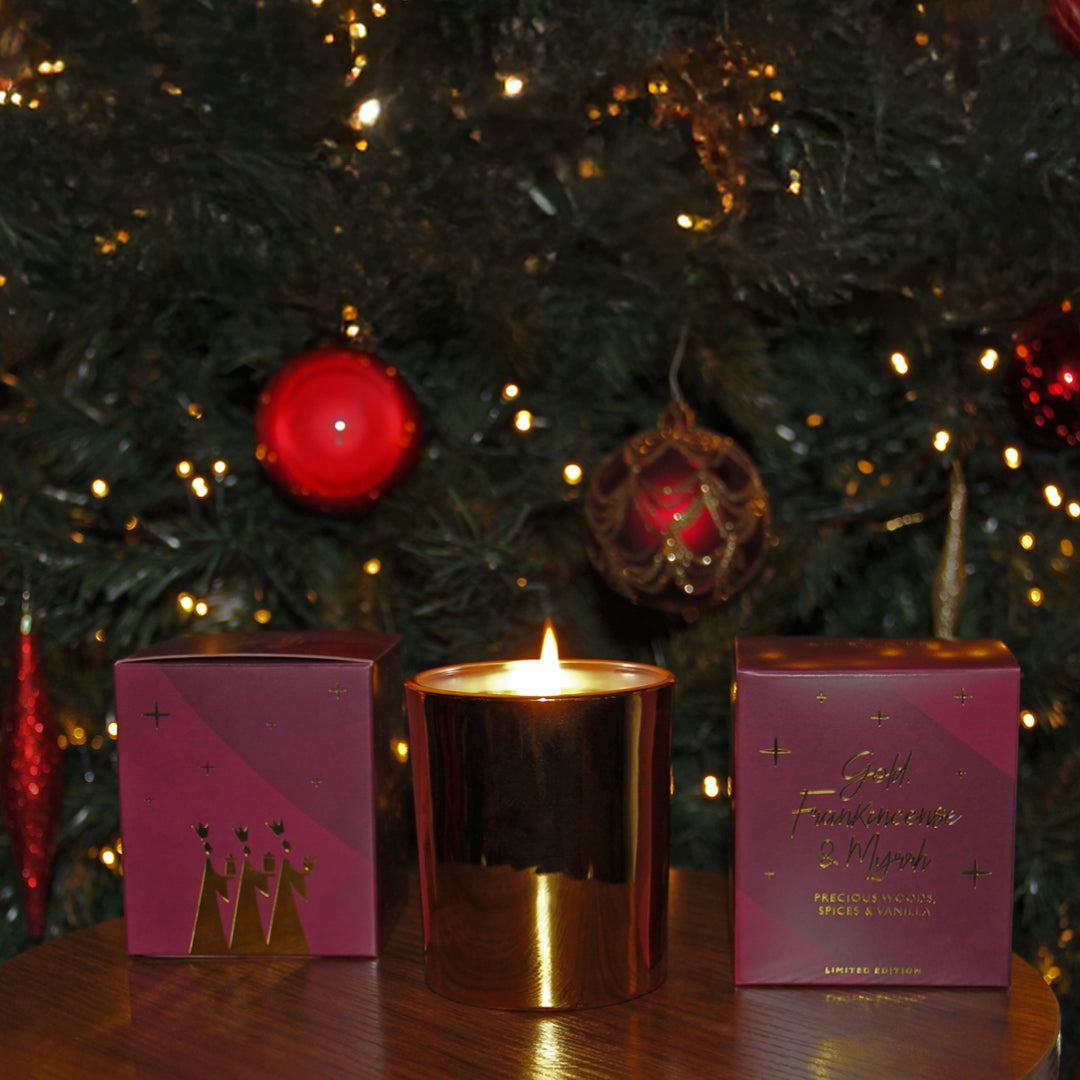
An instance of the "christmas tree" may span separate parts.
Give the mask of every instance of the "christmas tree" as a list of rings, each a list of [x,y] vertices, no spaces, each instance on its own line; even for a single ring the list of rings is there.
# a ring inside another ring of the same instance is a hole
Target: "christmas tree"
[[[553,619],[564,655],[650,660],[677,674],[671,857],[675,865],[724,869],[727,858],[728,699],[736,634],[994,637],[1009,645],[1023,667],[1014,944],[1061,996],[1067,1032],[1080,1030],[1073,980],[1079,958],[1070,905],[1080,891],[1080,764],[1074,708],[1080,653],[1078,534],[1080,167],[1080,38],[1075,1],[993,0],[564,3],[557,0],[390,0],[351,7],[338,0],[98,0],[0,1],[0,602],[13,643],[25,612],[42,649],[32,675],[48,692],[63,758],[63,793],[45,922],[47,937],[121,913],[122,842],[117,805],[111,662],[172,635],[269,626],[385,629],[403,633],[410,671],[448,662],[536,655],[544,618]],[[671,401],[685,424],[723,437],[763,529],[739,532],[726,559],[687,590],[679,577],[663,601],[590,507],[590,485],[608,456],[659,421]],[[400,426],[387,445],[362,450],[343,497],[305,471],[338,454],[314,443],[280,446],[255,433],[270,379],[321,345],[364,350],[380,413]],[[11,840],[0,833],[0,958],[31,945]]]

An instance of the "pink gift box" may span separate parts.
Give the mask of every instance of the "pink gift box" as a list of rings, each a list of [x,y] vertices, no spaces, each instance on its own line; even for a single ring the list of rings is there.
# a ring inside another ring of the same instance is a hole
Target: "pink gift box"
[[[145,650],[115,664],[122,846],[128,952],[145,955],[377,955],[405,896],[411,800],[399,635],[340,631],[264,632],[187,636]]]
[[[1010,972],[1019,667],[1003,643],[983,640],[858,640],[775,637],[737,640],[733,754],[734,971],[736,984],[815,984],[1008,985]]]

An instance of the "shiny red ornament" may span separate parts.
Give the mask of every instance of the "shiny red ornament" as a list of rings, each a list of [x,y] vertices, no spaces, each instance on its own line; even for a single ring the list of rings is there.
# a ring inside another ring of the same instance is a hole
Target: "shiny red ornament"
[[[290,497],[310,508],[332,513],[352,513],[370,506],[408,473],[420,453],[420,412],[415,397],[397,370],[379,357],[358,349],[323,345],[289,360],[271,379],[259,397],[255,415],[256,455],[274,482]]]
[[[1080,315],[1066,301],[1034,319],[1014,335],[1012,357],[1003,378],[1005,396],[1025,434],[1031,441],[1055,448],[1080,445]]]
[[[22,618],[7,701],[0,729],[0,787],[3,822],[9,836],[19,876],[28,929],[35,941],[43,936],[61,803],[63,770],[56,729],[46,691],[38,637],[30,627],[29,615]]]
[[[1044,16],[1055,37],[1074,54],[1080,55],[1080,0],[1044,0]]]
[[[660,417],[659,429],[638,434],[608,457],[592,477],[585,506],[591,560],[611,588],[633,602],[684,615],[721,604],[745,586],[760,568],[766,552],[770,514],[767,494],[752,460],[732,438],[693,426],[693,412],[681,402],[672,402]]]

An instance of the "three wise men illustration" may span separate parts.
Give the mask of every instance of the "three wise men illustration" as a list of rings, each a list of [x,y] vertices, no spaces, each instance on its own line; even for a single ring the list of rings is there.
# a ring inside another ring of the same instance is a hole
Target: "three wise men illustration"
[[[275,835],[282,838],[283,857],[278,868],[275,854],[268,852],[263,856],[261,870],[252,861],[248,827],[233,828],[234,834],[243,846],[243,861],[238,873],[234,856],[230,853],[226,858],[224,874],[214,869],[209,834],[210,826],[202,823],[192,826],[202,841],[206,857],[200,894],[189,951],[193,955],[301,955],[310,953],[295,896],[307,899],[307,878],[316,866],[315,858],[305,857],[301,868],[292,866],[290,842],[284,837],[284,820],[265,823]],[[226,939],[218,897],[230,904],[229,884],[238,880],[229,933]],[[270,898],[270,883],[276,872],[277,879],[268,932],[264,930],[258,896]]]

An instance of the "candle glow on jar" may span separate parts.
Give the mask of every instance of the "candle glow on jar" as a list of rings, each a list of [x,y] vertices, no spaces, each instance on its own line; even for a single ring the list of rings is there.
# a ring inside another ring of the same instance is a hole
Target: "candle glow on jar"
[[[419,687],[432,692],[484,696],[503,696],[544,699],[614,693],[643,689],[655,685],[667,675],[661,670],[647,665],[601,660],[560,660],[554,629],[549,619],[545,624],[540,659],[472,663],[435,669],[418,675],[415,680]]]

